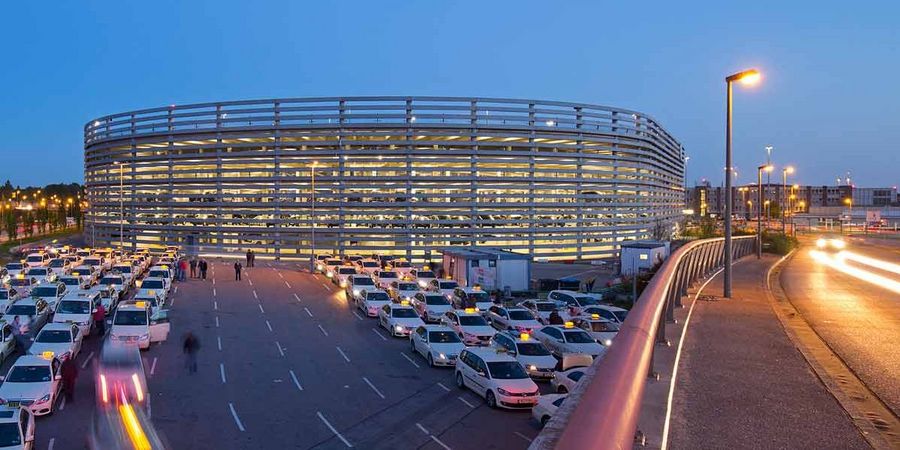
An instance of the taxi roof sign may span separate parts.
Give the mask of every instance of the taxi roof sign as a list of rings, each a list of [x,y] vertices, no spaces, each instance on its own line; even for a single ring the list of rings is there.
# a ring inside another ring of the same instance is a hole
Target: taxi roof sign
[[[409,301],[407,300],[403,300],[399,303],[403,306],[409,306]]]
[[[136,303],[135,301],[135,306],[137,306],[139,308],[145,308],[146,306],[146,302],[144,301],[137,301]]]
[[[528,341],[530,338],[531,337],[530,334],[526,333],[521,333],[519,337],[520,339],[524,341]]]
[[[591,316],[592,319],[600,319],[600,315],[596,313],[592,313]]]
[[[564,324],[564,328],[568,328],[566,329],[572,328],[574,327],[574,323],[571,321],[566,321]]]
[[[473,307],[469,307],[464,309],[465,313],[475,313],[479,310],[478,309]]]
[[[56,354],[52,351],[44,351],[41,353],[41,357],[47,360],[48,360],[52,359],[55,355]]]

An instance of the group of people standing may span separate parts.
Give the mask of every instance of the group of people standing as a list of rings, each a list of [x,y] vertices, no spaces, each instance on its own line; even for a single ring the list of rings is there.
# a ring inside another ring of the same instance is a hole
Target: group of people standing
[[[255,253],[252,249],[248,249],[246,255],[246,267],[250,268],[255,266]],[[235,276],[235,281],[241,281],[241,274],[244,267],[239,261],[234,262]]]
[[[187,272],[188,265],[190,272],[190,278],[206,279],[206,276],[208,268],[208,262],[204,259],[191,258],[189,262],[185,259],[180,260],[184,265],[185,272]],[[183,281],[184,277],[182,276],[181,280]]]

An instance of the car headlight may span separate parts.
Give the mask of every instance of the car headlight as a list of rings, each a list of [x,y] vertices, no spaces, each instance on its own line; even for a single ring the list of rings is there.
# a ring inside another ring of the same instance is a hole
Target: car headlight
[[[331,272],[327,272],[326,275],[326,277],[331,278],[333,277],[333,273]]]
[[[347,282],[345,281],[340,281],[339,285],[343,288],[347,286]]]
[[[139,340],[144,341],[149,339],[150,337],[150,335],[148,334],[144,334],[139,337]]]
[[[827,245],[827,243],[826,239],[822,238],[818,238],[820,239],[817,239],[816,244],[818,248],[825,248]]]
[[[447,359],[446,355],[443,353],[439,353],[438,355],[438,359]]]
[[[846,243],[841,239],[831,239],[830,243],[833,248],[838,249],[843,249],[846,247]]]
[[[497,388],[498,393],[499,393],[502,395],[511,395],[511,393],[502,388]]]
[[[321,271],[323,270],[323,266],[321,265],[317,265],[316,268],[317,270]]]
[[[421,280],[419,280],[418,283],[419,286],[424,288],[424,287],[428,286],[426,285],[428,284]]]
[[[603,341],[603,345],[607,346],[607,347],[611,346],[612,342],[612,340],[608,339]]]
[[[356,289],[353,289],[353,295],[357,296],[360,295],[360,290]]]
[[[401,325],[396,325],[394,328],[396,332],[400,332],[404,331],[404,327],[400,326]]]
[[[536,366],[532,364],[527,366],[528,370],[533,371],[537,371],[537,367]]]
[[[36,403],[44,403],[50,400],[51,395],[52,394],[48,393],[36,401]]]

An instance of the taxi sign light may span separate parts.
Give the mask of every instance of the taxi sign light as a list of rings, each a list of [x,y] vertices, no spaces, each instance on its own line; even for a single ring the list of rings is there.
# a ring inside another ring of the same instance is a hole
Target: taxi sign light
[[[138,301],[134,304],[139,308],[145,308],[146,306],[146,302],[144,301]]]
[[[52,351],[45,351],[41,353],[41,357],[47,360],[48,360],[52,359],[55,355],[56,354]]]
[[[470,308],[465,308],[464,312],[465,311],[467,313],[476,313],[478,311],[477,308],[473,308],[469,307]]]
[[[403,306],[409,306],[409,300],[403,300],[399,303]]]
[[[566,321],[564,324],[564,328],[571,329],[569,328],[574,328],[574,323],[571,321]]]
[[[530,339],[530,335],[527,333],[521,333],[520,336],[519,336],[522,341],[527,341]]]
[[[600,319],[600,315],[596,313],[592,313],[594,314],[591,314],[591,318],[594,319]]]

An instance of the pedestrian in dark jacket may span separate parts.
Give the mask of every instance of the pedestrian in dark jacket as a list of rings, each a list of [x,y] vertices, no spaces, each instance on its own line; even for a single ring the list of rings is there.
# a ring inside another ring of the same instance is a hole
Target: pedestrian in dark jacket
[[[199,263],[201,278],[205,280],[206,278],[207,271],[208,267],[208,264],[206,260],[201,259]]]
[[[189,264],[190,268],[190,277],[192,278],[196,278],[197,260],[195,259],[191,259]]]
[[[246,253],[246,267],[252,267],[252,252],[249,248]]]
[[[552,311],[549,316],[548,321],[550,325],[563,325],[564,323],[563,319],[562,318],[557,311]]]
[[[249,267],[255,267],[255,251],[254,253],[251,249],[250,252],[250,263]]]
[[[185,366],[189,374],[190,373],[197,373],[197,353],[200,347],[199,341],[192,332],[188,332],[185,336],[183,344],[183,352],[185,356]]]
[[[62,380],[62,388],[65,394],[65,398],[70,403],[74,401],[75,382],[78,375],[78,368],[72,357],[70,356],[63,361],[61,365],[60,373]]]
[[[238,261],[234,263],[235,275],[235,280],[240,282],[241,278],[241,271],[243,267],[239,261]]]

